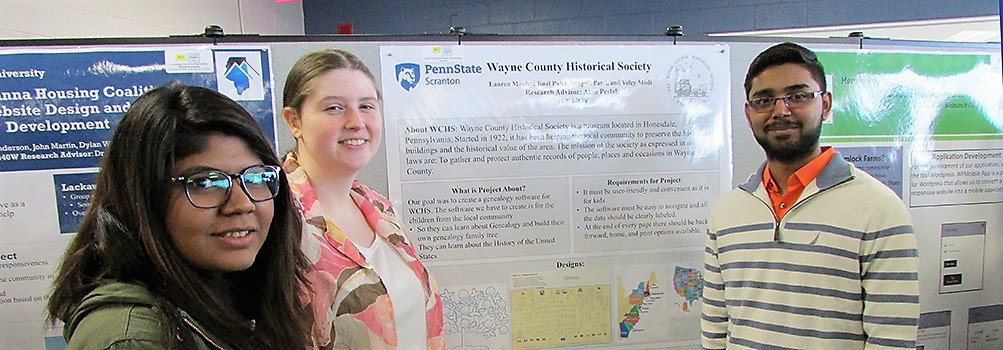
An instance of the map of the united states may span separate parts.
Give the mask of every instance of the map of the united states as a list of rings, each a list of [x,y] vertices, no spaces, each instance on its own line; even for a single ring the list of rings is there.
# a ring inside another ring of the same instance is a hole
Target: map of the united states
[[[702,295],[702,290],[704,285],[701,271],[697,269],[684,267],[680,266],[676,266],[674,271],[673,282],[674,288],[677,294],[685,299],[682,305],[683,311],[689,311],[689,306],[695,301],[700,299]]]

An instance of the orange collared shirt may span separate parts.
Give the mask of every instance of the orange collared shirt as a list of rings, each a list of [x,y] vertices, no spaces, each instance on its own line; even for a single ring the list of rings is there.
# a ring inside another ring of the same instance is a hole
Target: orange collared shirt
[[[830,146],[824,146],[820,155],[789,176],[787,183],[787,189],[785,194],[780,193],[779,186],[774,180],[769,170],[769,167],[765,167],[763,175],[763,182],[771,200],[773,208],[778,221],[782,219],[789,209],[793,206],[804,190],[807,184],[814,180],[822,171],[835,154],[835,150]]]

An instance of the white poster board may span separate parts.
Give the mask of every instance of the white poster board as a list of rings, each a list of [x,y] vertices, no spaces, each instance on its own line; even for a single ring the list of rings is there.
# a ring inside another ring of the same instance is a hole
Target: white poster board
[[[382,46],[381,58],[390,197],[401,212],[414,245],[442,287],[447,341],[450,346],[486,346],[492,349],[529,349],[566,346],[635,348],[698,347],[704,240],[710,204],[731,185],[729,48],[724,46],[620,45],[536,45]]]

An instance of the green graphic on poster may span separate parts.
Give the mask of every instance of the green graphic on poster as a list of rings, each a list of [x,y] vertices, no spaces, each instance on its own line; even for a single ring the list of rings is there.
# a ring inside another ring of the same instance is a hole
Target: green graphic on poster
[[[930,54],[874,52],[818,52],[819,59],[826,69],[828,88],[833,94],[833,115],[823,127],[823,139],[830,141],[883,141],[924,139],[947,140],[968,140],[1003,139],[1003,117],[1001,111],[1002,79],[988,54]]]

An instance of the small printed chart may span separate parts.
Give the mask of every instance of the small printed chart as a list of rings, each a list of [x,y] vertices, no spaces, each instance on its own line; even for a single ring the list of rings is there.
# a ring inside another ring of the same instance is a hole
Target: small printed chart
[[[608,270],[580,270],[575,270],[512,274],[511,298],[513,333],[513,344],[515,349],[533,349],[610,343],[612,340],[610,315],[611,299]]]

